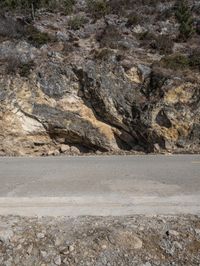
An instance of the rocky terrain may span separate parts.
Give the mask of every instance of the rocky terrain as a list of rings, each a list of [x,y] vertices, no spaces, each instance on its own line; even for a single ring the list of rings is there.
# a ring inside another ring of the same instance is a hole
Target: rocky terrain
[[[199,49],[200,37],[198,30],[192,34],[190,38],[184,41],[179,39],[179,25],[175,17],[174,1],[153,1],[150,5],[148,0],[140,1],[118,1],[107,1],[105,6],[90,6],[87,1],[74,1],[70,14],[58,9],[37,9],[33,20],[20,10],[2,10],[0,17],[0,156],[33,155],[49,155],[112,152],[117,153],[122,151],[159,152],[167,151],[172,152],[200,152],[200,56]],[[189,2],[193,18],[198,21],[200,14],[199,0]]]
[[[175,217],[165,216],[135,216],[133,217],[117,217],[113,218],[109,217],[105,218],[98,217],[62,218],[40,218],[0,217],[0,265],[5,266],[21,265],[19,266],[30,266],[34,265],[41,266],[67,265],[98,266],[109,265],[132,266],[177,265],[200,265],[200,219],[196,216],[179,216]]]

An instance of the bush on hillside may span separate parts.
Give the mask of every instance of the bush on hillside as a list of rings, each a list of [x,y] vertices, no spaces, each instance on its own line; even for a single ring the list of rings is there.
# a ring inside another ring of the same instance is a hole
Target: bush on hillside
[[[3,15],[0,15],[0,36],[3,37],[10,38],[8,39],[20,38],[24,35],[26,30],[24,25],[23,25],[21,21],[16,20],[11,17],[7,17]]]
[[[110,9],[109,6],[108,2],[105,0],[87,0],[87,8],[89,12],[90,14],[91,12],[92,17],[95,17],[93,18],[98,19],[105,16],[107,14],[108,14]]]
[[[30,75],[31,69],[32,69],[34,65],[33,61],[30,61],[26,63],[22,62],[21,61],[19,57],[15,56],[11,56],[7,59],[6,74],[11,75],[16,75],[17,73],[22,77],[28,77]]]
[[[84,26],[84,25],[87,21],[87,19],[85,17],[81,16],[76,16],[72,18],[68,21],[68,27],[69,25],[70,29],[75,30],[77,30]]]
[[[175,8],[176,8],[175,16],[180,25],[179,27],[180,35],[180,39],[185,41],[191,37],[194,32],[193,21],[193,19],[191,11],[187,0],[177,0]]]
[[[155,37],[155,39],[151,45],[155,47],[152,48],[154,48],[160,52],[162,54],[171,54],[173,51],[174,41],[169,37],[171,36],[164,35],[160,35],[157,37]]]
[[[47,33],[43,32],[41,32],[34,27],[34,26],[31,25],[27,27],[26,33],[26,37],[29,42],[33,45],[37,47],[39,47],[52,41],[52,39]]]
[[[174,54],[170,56],[167,56],[161,59],[161,65],[167,68],[169,68],[173,70],[175,70],[179,69],[183,70],[187,68],[189,68],[190,64],[190,61],[188,57],[184,55],[180,54]]]
[[[138,15],[134,12],[131,12],[127,17],[127,19],[126,26],[129,27],[137,25],[140,21],[140,19]]]
[[[0,8],[2,9],[13,10],[19,10],[19,11],[31,14],[32,17],[34,17],[35,11],[40,8],[43,8],[48,9],[51,11],[59,10],[64,12],[67,16],[68,15],[72,13],[75,2],[75,0],[1,0],[0,4]]]
[[[196,69],[200,70],[200,51],[197,49],[196,49],[192,51],[189,57],[189,59],[190,63],[189,63],[191,67]]]
[[[122,38],[122,36],[120,32],[116,26],[110,25],[104,29],[104,31],[99,34],[96,35],[97,42],[98,40],[100,44],[101,49],[102,48],[107,47],[107,48],[116,49],[118,48],[118,43]]]

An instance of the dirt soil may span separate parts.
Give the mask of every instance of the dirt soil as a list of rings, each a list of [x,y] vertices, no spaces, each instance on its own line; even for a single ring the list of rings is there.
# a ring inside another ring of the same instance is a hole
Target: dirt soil
[[[141,265],[145,266],[158,265],[200,265],[200,216],[144,216],[122,217],[85,217],[71,218],[67,217],[49,218],[45,217],[41,218],[36,217],[30,218],[10,216],[12,217],[0,216],[0,265],[10,266],[14,265],[27,266],[35,265],[39,266],[52,265],[99,265],[118,265],[123,266]]]

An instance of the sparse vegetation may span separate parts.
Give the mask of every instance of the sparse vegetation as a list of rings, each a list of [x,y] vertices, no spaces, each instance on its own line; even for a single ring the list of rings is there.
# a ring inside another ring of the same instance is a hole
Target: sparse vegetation
[[[31,69],[32,69],[34,65],[33,61],[29,61],[28,63],[21,63],[18,68],[19,70],[19,75],[23,77],[28,77],[30,75]]]
[[[16,20],[11,17],[6,17],[2,15],[0,15],[0,36],[2,37],[11,38],[9,39],[17,38],[21,38],[25,33],[25,28],[23,24],[19,21]]]
[[[73,43],[66,41],[63,43],[63,47],[62,51],[67,57],[72,51],[73,53],[74,48]]]
[[[179,69],[183,70],[184,69],[189,68],[190,64],[189,59],[187,56],[180,54],[175,54],[173,55],[164,57],[161,61],[161,65],[167,68],[169,68],[175,70]]]
[[[45,8],[51,10],[49,11],[61,10],[67,15],[71,14],[73,12],[73,8],[75,3],[75,0],[1,0],[0,7],[0,8],[4,9],[13,10],[19,10],[24,13],[29,13],[34,18],[35,13],[37,9],[41,8]]]
[[[200,51],[196,49],[192,51],[190,51],[192,52],[188,55],[179,54],[179,53],[168,56],[163,57],[159,63],[159,65],[165,68],[171,69],[174,70],[184,70],[188,69],[193,70],[199,70],[200,72]]]
[[[85,17],[81,16],[75,16],[69,20],[68,23],[69,28],[73,30],[77,30],[84,26],[84,25],[87,21],[87,19]]]
[[[130,8],[131,2],[130,0],[110,0],[109,3],[110,11],[115,14],[120,15],[124,14],[125,12],[126,14],[125,10],[128,9],[129,6]],[[132,0],[132,5],[134,4]]]
[[[22,77],[28,77],[30,74],[30,72],[34,65],[33,61],[30,61],[26,63],[22,62],[19,57],[15,56],[11,56],[7,59],[6,74],[11,75],[16,75],[17,73]]]
[[[200,70],[200,51],[196,49],[192,51],[189,57],[189,61],[190,61],[189,63],[191,67],[196,69]]]
[[[179,27],[180,35],[180,39],[185,41],[191,37],[194,32],[193,24],[193,20],[190,8],[189,9],[188,1],[186,0],[177,0],[176,3],[176,10],[175,14],[176,18],[180,25]]]
[[[64,10],[67,15],[71,14],[73,11],[74,6],[75,2],[75,0],[64,0]]]
[[[104,49],[97,50],[95,51],[94,58],[98,60],[103,60],[101,61],[106,60],[107,60],[112,53],[112,50],[108,48],[102,48]]]
[[[153,33],[147,30],[147,31],[140,33],[137,34],[138,39],[142,41],[150,41],[155,40],[156,37],[155,36]]]
[[[52,39],[47,33],[38,31],[35,27],[31,25],[32,26],[27,27],[27,31],[26,33],[28,41],[32,44],[37,47],[39,47],[43,45],[48,43],[48,42],[52,41]]]
[[[136,25],[140,22],[140,18],[138,16],[135,12],[132,12],[128,15],[127,20],[126,26],[129,27]]]
[[[108,2],[105,0],[87,0],[87,8],[88,10],[92,15],[95,19],[101,18],[102,17],[109,13],[109,9],[110,10]]]
[[[122,38],[122,36],[120,32],[117,27],[113,26],[114,25],[110,25],[105,28],[105,29],[101,34],[97,34],[96,38],[100,43],[101,48],[106,47],[114,49],[118,48],[118,43]]]
[[[173,52],[174,41],[169,37],[171,36],[163,35],[158,35],[160,36],[156,37],[153,43],[155,49],[157,50],[162,54],[169,54]]]

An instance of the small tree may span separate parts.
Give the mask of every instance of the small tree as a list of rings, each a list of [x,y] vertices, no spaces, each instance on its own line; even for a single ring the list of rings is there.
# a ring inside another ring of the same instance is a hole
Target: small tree
[[[193,20],[190,8],[189,9],[188,1],[186,0],[177,0],[176,5],[176,10],[175,14],[176,18],[180,25],[179,29],[180,33],[180,37],[182,40],[186,40],[189,39],[194,32],[193,24]]]

